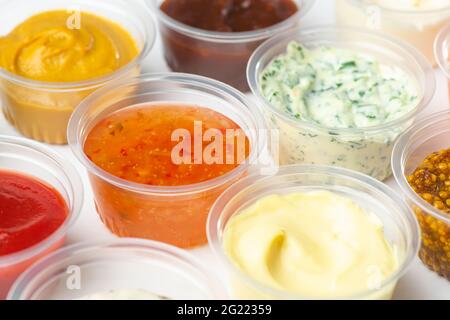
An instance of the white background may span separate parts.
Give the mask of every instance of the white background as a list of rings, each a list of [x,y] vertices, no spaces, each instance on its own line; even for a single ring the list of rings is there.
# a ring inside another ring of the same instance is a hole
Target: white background
[[[84,168],[79,164],[67,146],[51,146],[59,153],[76,165],[85,185],[85,202],[79,219],[76,224],[69,232],[67,244],[71,244],[83,241],[108,240],[114,237],[102,224],[94,208],[93,197]],[[413,264],[407,273],[400,281],[394,297],[398,299],[450,299],[450,283],[430,271],[416,258]],[[304,24],[334,24],[334,0],[317,0],[316,5],[304,20]],[[438,79],[438,89],[435,97],[431,105],[422,116],[448,107],[447,86],[446,80],[440,73],[436,72]],[[144,62],[144,72],[160,72],[168,70],[163,59],[159,38],[151,53]],[[225,274],[225,272],[216,260],[207,246],[190,251],[211,269],[220,274]],[[5,120],[0,114],[0,134],[19,135]],[[392,178],[387,183],[392,187],[398,190]],[[224,278],[219,274],[217,277]]]

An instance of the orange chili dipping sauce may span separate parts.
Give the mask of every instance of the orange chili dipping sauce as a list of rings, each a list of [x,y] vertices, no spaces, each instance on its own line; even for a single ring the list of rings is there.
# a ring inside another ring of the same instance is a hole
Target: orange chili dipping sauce
[[[247,136],[234,121],[219,113],[207,108],[188,105],[174,105],[147,104],[129,107],[116,112],[99,122],[88,134],[84,144],[84,152],[93,163],[105,171],[123,180],[153,187],[166,187],[189,186],[222,176],[236,168],[249,157],[250,145]],[[91,180],[95,194],[97,209],[103,221],[111,231],[120,236],[145,238],[152,239],[184,247],[192,247],[206,243],[205,225],[209,209],[221,192],[238,178],[195,193],[181,194],[176,192],[162,195],[155,192],[141,193],[111,184],[96,176],[91,175]],[[208,138],[208,133],[213,133],[223,137],[222,141]],[[210,162],[209,156],[216,156],[218,161]],[[220,148],[210,148],[215,141]],[[173,133],[184,133],[183,138]],[[234,134],[226,138],[228,132]]]

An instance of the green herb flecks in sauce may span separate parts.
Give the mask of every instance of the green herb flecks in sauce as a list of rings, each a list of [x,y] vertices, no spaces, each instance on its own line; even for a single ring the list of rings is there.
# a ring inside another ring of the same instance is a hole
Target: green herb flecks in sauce
[[[330,128],[363,128],[382,124],[395,120],[413,110],[418,103],[417,88],[411,77],[400,68],[379,63],[372,57],[348,50],[328,47],[320,47],[309,50],[296,42],[292,42],[288,45],[286,53],[276,58],[269,64],[261,75],[260,82],[262,93],[271,104],[296,119],[300,119]]]

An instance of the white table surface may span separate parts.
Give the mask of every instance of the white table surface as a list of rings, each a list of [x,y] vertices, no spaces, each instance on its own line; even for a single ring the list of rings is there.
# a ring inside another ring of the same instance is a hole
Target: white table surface
[[[115,237],[104,227],[97,214],[94,206],[93,195],[90,188],[85,170],[75,158],[67,146],[50,146],[74,164],[82,177],[85,188],[85,200],[81,215],[76,224],[70,231],[66,245],[87,241],[107,240]],[[395,294],[396,299],[450,299],[450,283],[430,271],[416,258],[408,272],[400,281]],[[318,0],[315,6],[304,20],[304,25],[318,24],[334,24],[334,0]],[[443,110],[448,106],[447,85],[446,80],[440,73],[436,72],[438,79],[438,90],[429,108],[424,112],[423,116],[439,110]],[[168,71],[162,55],[160,40],[159,37],[156,44],[144,63],[144,72],[159,72]],[[209,270],[215,270],[221,279],[226,273],[207,246],[199,249],[191,250],[191,252],[206,265],[210,266]],[[19,135],[11,125],[0,115],[0,134],[4,134],[17,136]],[[399,190],[392,178],[386,183],[395,189]]]

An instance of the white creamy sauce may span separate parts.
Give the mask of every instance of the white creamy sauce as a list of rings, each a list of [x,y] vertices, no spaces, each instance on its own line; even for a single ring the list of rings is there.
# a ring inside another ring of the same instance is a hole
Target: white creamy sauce
[[[450,7],[450,0],[372,0],[368,3],[372,3],[384,8],[396,10],[415,11],[436,10],[445,8]]]
[[[124,289],[122,290],[112,290],[104,292],[95,293],[81,298],[80,300],[168,300],[169,298],[151,293],[145,290],[139,289]]]
[[[288,45],[286,53],[275,58],[260,75],[260,90],[271,105],[292,119],[296,125],[275,114],[268,115],[273,128],[280,129],[280,164],[305,163],[335,165],[363,172],[381,180],[391,175],[390,159],[393,143],[399,134],[410,124],[408,123],[384,129],[378,132],[366,133],[364,129],[389,123],[413,111],[417,106],[419,101],[417,85],[411,76],[398,67],[381,64],[374,58],[354,51],[329,47],[321,47],[310,50],[293,41]],[[360,131],[342,133],[341,129],[356,129]],[[301,124],[305,122],[315,124],[315,128]]]
[[[263,94],[271,104],[292,117],[315,123],[328,128],[364,128],[387,123],[400,117],[414,109],[418,103],[417,88],[409,75],[399,68],[380,64],[373,58],[353,51],[328,47],[320,47],[310,51],[296,42],[292,42],[288,45],[286,54],[275,58],[267,67],[261,76],[261,87]]]

